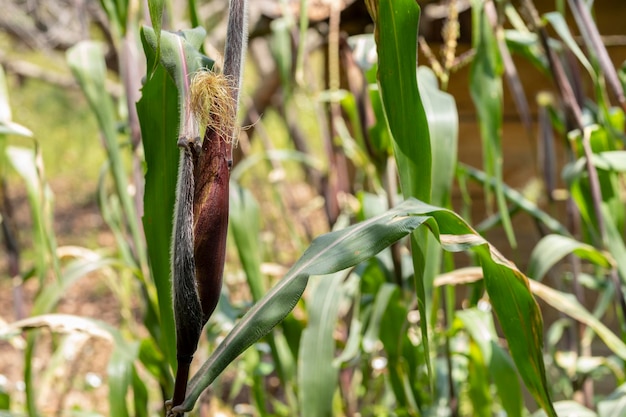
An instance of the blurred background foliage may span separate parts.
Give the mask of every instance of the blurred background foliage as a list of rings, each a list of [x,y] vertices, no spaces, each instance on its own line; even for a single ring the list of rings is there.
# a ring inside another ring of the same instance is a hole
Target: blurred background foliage
[[[398,92],[386,97],[376,79],[377,59],[369,7],[388,2],[361,1],[267,0],[250,4],[250,40],[240,112],[242,129],[232,171],[231,222],[224,289],[218,310],[207,326],[195,369],[214,352],[245,312],[288,272],[316,236],[370,219],[401,202],[400,190],[457,212],[528,276],[544,316],[546,378],[558,415],[620,415],[625,412],[626,306],[622,288],[626,280],[624,232],[624,96],[626,45],[621,26],[626,4],[607,1],[559,0],[534,4],[530,1],[421,1],[417,81],[430,133],[432,170],[393,159],[402,148],[396,135],[415,121],[390,108],[408,98]],[[147,249],[143,231],[145,154],[136,107],[148,71],[140,38],[140,25],[151,23],[149,6],[139,1],[6,0],[0,20],[0,210],[4,249],[0,264],[0,415],[163,415],[163,401],[171,396],[173,359],[168,274]],[[425,232],[415,243],[429,247],[420,297],[407,238],[353,268],[324,278],[313,277],[303,299],[276,329],[235,360],[200,399],[195,415],[458,415],[462,416],[543,415],[518,377],[500,324],[494,320],[476,256],[444,252]],[[164,1],[163,29],[176,31],[201,25],[207,33],[200,50],[219,64],[224,42],[227,6],[225,1]],[[402,182],[414,178],[411,169],[422,170],[414,190]],[[462,242],[447,242],[447,249],[462,247]]]

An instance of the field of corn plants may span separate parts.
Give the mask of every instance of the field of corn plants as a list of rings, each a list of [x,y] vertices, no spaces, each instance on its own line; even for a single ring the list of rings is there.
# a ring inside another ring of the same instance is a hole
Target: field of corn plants
[[[0,20],[0,386],[0,416],[561,416],[626,416],[626,115],[626,40],[619,27],[604,28],[601,17],[626,16],[626,4],[605,1],[557,0],[553,2],[473,0],[265,0],[103,0],[96,2],[6,0]]]

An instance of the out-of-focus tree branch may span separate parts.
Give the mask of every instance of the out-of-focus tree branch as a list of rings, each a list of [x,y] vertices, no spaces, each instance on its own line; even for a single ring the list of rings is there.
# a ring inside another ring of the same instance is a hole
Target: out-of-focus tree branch
[[[23,78],[33,78],[65,88],[79,88],[76,80],[69,74],[64,74],[23,60],[9,59],[4,53],[0,51],[0,65],[2,65],[7,73],[16,75]],[[123,91],[121,84],[111,81],[107,81],[106,86],[107,91],[116,98],[122,97]]]

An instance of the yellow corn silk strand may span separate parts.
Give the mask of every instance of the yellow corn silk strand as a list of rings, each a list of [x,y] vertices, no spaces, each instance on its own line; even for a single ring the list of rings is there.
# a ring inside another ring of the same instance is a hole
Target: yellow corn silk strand
[[[216,134],[228,143],[232,142],[231,135],[236,122],[236,108],[237,104],[231,93],[231,87],[233,83],[229,77],[224,74],[201,70],[197,72],[193,77],[191,84],[191,94],[190,107],[199,125],[216,132]]]

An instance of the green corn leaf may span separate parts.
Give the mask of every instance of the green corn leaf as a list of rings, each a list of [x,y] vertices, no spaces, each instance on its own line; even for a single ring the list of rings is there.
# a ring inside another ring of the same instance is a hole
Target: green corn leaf
[[[626,215],[621,199],[620,184],[620,175],[626,171],[626,151],[607,151],[592,154],[591,162],[597,169],[599,183],[604,205],[607,209],[607,213],[617,227],[621,229]],[[569,186],[571,194],[588,228],[598,236],[594,206],[589,189],[590,185],[586,171],[586,158],[583,157],[566,165],[563,169],[562,176]],[[593,131],[603,131],[604,129],[597,127]],[[615,257],[619,264],[621,258]]]
[[[179,410],[191,410],[203,390],[240,354],[255,342],[268,333],[294,308],[306,286],[309,276],[331,274],[363,262],[406,235],[412,233],[422,224],[426,224],[447,251],[473,250],[479,257],[484,271],[486,287],[518,370],[526,385],[537,401],[551,416],[555,416],[548,392],[542,353],[543,324],[539,309],[529,290],[527,278],[505,259],[457,215],[448,210],[426,204],[414,199],[409,199],[381,215],[339,231],[328,233],[317,238],[283,278],[258,302],[249,310],[212,354],[190,381],[187,397]]]
[[[53,285],[57,284],[62,279],[58,259],[56,255],[57,246],[53,226],[53,194],[43,176],[43,167],[41,163],[41,156],[36,146],[35,150],[10,146],[2,149],[4,153],[0,160],[9,162],[26,183],[26,189],[33,220],[33,232],[34,242],[38,255],[36,259],[36,272],[42,286],[51,271],[55,279]],[[33,358],[37,338],[36,331],[27,336],[27,344],[24,354],[24,374],[26,401],[26,406],[29,416],[34,417],[40,415],[37,409],[36,394],[33,376]]]
[[[481,133],[484,164],[486,173],[495,179],[495,191],[497,206],[502,218],[502,224],[508,239],[512,247],[516,247],[516,241],[503,190],[502,145],[503,98],[502,77],[503,70],[494,33],[483,10],[482,0],[473,0],[472,4],[474,40],[473,45],[476,50],[476,55],[472,63],[470,71],[470,93],[476,107]],[[491,194],[487,191],[487,203],[490,204]]]
[[[8,411],[11,407],[11,396],[9,392],[8,393],[4,385],[0,386],[0,416],[7,417],[11,417],[14,415]]]
[[[334,366],[338,368],[360,356],[360,347],[362,338],[363,326],[363,321],[361,313],[361,306],[358,302],[353,304],[352,309],[352,318],[349,327],[348,338],[340,354],[333,359]],[[350,297],[354,300],[359,300],[361,293],[360,288],[355,288],[353,292],[348,292]]]
[[[79,280],[90,273],[109,266],[121,266],[118,260],[98,255],[91,251],[92,256],[81,258],[74,260],[65,266],[62,272],[60,279],[43,287],[35,300],[31,314],[45,314],[54,310],[58,303],[67,292],[69,288]]]
[[[159,38],[154,29],[144,26],[141,32],[142,41],[146,55],[154,55],[147,61],[158,63],[164,67],[176,86],[178,94],[179,113],[184,115],[184,107],[187,100],[188,86],[190,82],[189,75],[202,68],[212,69],[214,61],[199,52],[207,32],[201,27],[175,32],[162,31]],[[157,62],[157,51],[160,51]],[[147,68],[155,68],[152,64]]]
[[[265,285],[263,277],[261,273],[261,259],[260,254],[262,253],[259,239],[260,233],[260,211],[259,206],[251,192],[235,183],[231,183],[230,190],[229,229],[232,233],[240,260],[244,269],[253,300],[255,302],[259,300],[265,292]]]
[[[106,13],[110,23],[114,37],[118,40],[123,37],[126,30],[127,17],[129,9],[129,5],[128,0],[100,0],[102,7]]]
[[[343,272],[339,272],[330,277],[314,277],[314,289],[307,303],[308,323],[302,335],[298,361],[298,382],[301,416],[306,417],[329,417],[333,415],[332,408],[333,397],[338,384],[338,375],[339,369],[333,363],[335,351],[335,341],[333,335],[338,317],[341,295],[341,284],[347,275]]]
[[[425,202],[431,202],[431,169],[432,165],[431,144],[427,120],[417,84],[417,46],[416,42],[420,13],[420,9],[416,2],[409,0],[381,0],[371,2],[369,6],[375,25],[375,36],[378,54],[378,83],[385,116],[393,141],[393,147],[402,191],[404,198],[413,197]],[[414,280],[420,314],[424,319],[420,321],[427,368],[432,376],[430,359],[427,311],[430,304],[432,281],[439,266],[439,257],[437,252],[429,253],[436,243],[423,231],[417,231],[410,236],[414,273]]]
[[[158,317],[152,317],[157,323],[147,324],[165,354],[168,362],[173,368],[176,362],[175,335],[170,277],[170,241],[174,206],[179,154],[176,143],[179,129],[178,102],[178,93],[175,84],[162,65],[158,65],[152,75],[147,80],[142,89],[142,96],[137,105],[137,109],[142,135],[146,167],[144,197],[144,214],[142,219],[145,233],[151,274],[157,292]],[[148,59],[148,68],[155,66],[156,52],[147,44],[144,27],[141,33],[145,53]]]
[[[104,164],[101,169],[99,174],[97,190],[98,205],[102,218],[115,237],[117,248],[119,252],[119,258],[124,260],[127,265],[133,265],[135,262],[132,249],[132,242],[129,242],[128,236],[125,232],[126,229],[122,210],[120,206],[120,202],[116,195],[109,192],[109,187],[107,181],[109,174],[109,164]]]
[[[0,122],[4,123],[12,120],[12,113],[9,101],[9,97],[8,86],[4,69],[4,67],[0,67]]]
[[[124,360],[124,355],[118,351],[114,351],[111,355],[110,361],[107,367],[107,371],[109,379],[109,398],[110,414],[115,416],[126,417],[130,416],[126,400],[126,394],[131,384],[132,370],[131,365]]]
[[[535,300],[530,294],[527,278],[518,270],[495,262],[488,262],[489,258],[495,254],[486,247],[481,245],[477,250],[480,256],[485,279],[485,286],[494,309],[509,345],[510,350],[519,372],[527,387],[538,403],[551,416],[557,417],[553,410],[546,378],[542,351],[539,347],[543,346],[543,324],[541,314]]]
[[[355,96],[351,92],[342,92],[337,95],[342,95],[340,102],[342,108],[346,116],[346,120],[338,123],[336,127],[344,152],[353,162],[357,171],[361,172],[370,177],[374,181],[378,182],[379,180],[375,173],[375,167],[372,163],[372,158],[368,153],[368,149],[363,135],[359,110],[359,105]],[[347,121],[352,129],[348,129]]]
[[[266,291],[266,283],[261,272],[260,219],[260,208],[251,192],[231,180],[230,191],[229,230],[234,239],[238,254],[244,270],[253,301],[258,301]],[[295,361],[290,351],[283,347],[287,345],[284,335],[277,333],[267,335],[267,340],[270,347],[273,359],[277,367],[277,372],[281,381],[286,385],[295,371]]]
[[[198,11],[197,4],[196,0],[188,0],[189,19],[191,26],[192,27],[196,27],[201,25],[202,24],[199,14],[198,16]],[[206,27],[211,27],[210,25],[206,25]]]
[[[17,123],[10,121],[11,120],[6,121],[0,120],[0,135],[16,135],[28,137],[32,137],[33,133],[27,128]]]
[[[459,122],[456,104],[453,96],[440,90],[435,74],[428,67],[418,67],[417,72],[419,89],[428,123],[432,156],[432,172],[431,203],[443,207],[448,207],[450,203],[452,185],[456,170],[458,129]],[[423,282],[425,294],[431,294],[433,281],[440,269],[442,255],[440,246],[436,240],[429,237],[427,244],[426,270]],[[431,309],[430,296],[426,297],[426,308]]]
[[[604,399],[598,403],[597,407],[599,416],[615,416],[626,415],[626,384],[622,384],[612,393]]]
[[[209,359],[191,380],[188,389],[188,396],[181,407],[190,410],[201,392],[242,352],[266,334],[290,312],[299,300],[307,284],[309,275],[323,275],[340,271],[367,259],[407,234],[429,219],[422,217],[412,216],[396,217],[404,212],[396,209],[373,219],[345,229],[318,237],[282,280],[275,286],[240,320],[221,345],[217,348]]]
[[[151,21],[156,41],[155,53],[156,57],[155,63],[157,62],[160,56],[161,48],[161,30],[162,26],[163,14],[165,6],[164,0],[148,0],[148,7]],[[153,65],[152,67],[148,67],[153,71],[156,69]]]
[[[157,57],[154,53],[157,49],[157,35],[152,27],[143,26],[142,29],[142,34],[145,52],[147,44],[150,48],[153,54],[149,59],[157,59],[165,67],[177,86],[184,86],[186,74],[190,74],[200,68],[212,69],[213,61],[199,52],[206,36],[206,31],[201,27],[174,32],[164,31],[161,34],[161,40],[162,54]],[[186,68],[187,72],[183,72]]]
[[[570,235],[568,229],[557,220],[538,207],[537,204],[527,198],[518,191],[502,183],[502,188],[505,196],[508,201],[518,206],[525,212],[544,225],[547,229],[553,233],[560,234],[566,236]],[[458,163],[457,170],[460,174],[468,176],[474,180],[486,186],[496,188],[496,180],[479,170],[464,164]]]
[[[400,293],[397,286],[387,283],[382,286],[378,295],[382,295],[382,317],[379,330],[380,340],[383,344],[388,360],[387,366],[389,381],[397,402],[396,406],[398,414],[406,413],[410,415],[409,410],[418,410],[414,389],[410,389],[418,385],[415,375],[418,367],[416,357],[416,350],[409,338],[407,332],[407,319],[408,309],[405,301],[400,298]],[[377,305],[379,299],[377,295]]]
[[[597,169],[602,170],[620,172],[626,172],[626,151],[606,151],[604,152],[594,153],[592,156],[592,163]],[[568,183],[572,183],[580,178],[586,170],[586,158],[582,157],[577,160],[566,165],[563,169],[562,177]]]
[[[155,377],[159,382],[160,386],[165,387],[166,392],[170,392],[173,388],[173,378],[170,372],[169,363],[164,357],[163,350],[158,347],[154,338],[148,337],[141,340],[139,349],[138,358],[149,373]]]
[[[432,205],[447,206],[450,200],[451,190],[456,168],[457,146],[459,122],[457,109],[455,100],[453,96],[439,89],[436,76],[430,68],[421,66],[417,70],[418,83],[428,123],[428,128],[430,135],[430,142],[432,154]]]
[[[473,416],[478,417],[491,417],[493,406],[489,389],[490,387],[486,361],[481,351],[475,342],[470,342],[469,346],[468,383],[468,394],[473,410]]]
[[[116,330],[112,334],[115,341],[115,347],[111,355],[107,368],[109,388],[109,406],[111,415],[122,416],[126,416],[130,415],[126,401],[126,395],[132,385],[136,390],[132,394],[141,396],[146,389],[144,385],[139,381],[133,381],[134,363],[138,356],[139,348],[139,343],[127,343]]]
[[[593,330],[604,342],[610,350],[622,359],[626,360],[626,344],[595,316],[579,303],[573,295],[553,289],[535,280],[528,280],[530,289],[535,296],[543,300],[546,304],[584,324]],[[444,275],[440,281],[438,280],[437,285],[447,284],[452,285],[463,283],[475,282],[483,278],[483,274],[479,267],[467,267],[453,273]]]
[[[617,269],[622,283],[626,282],[626,244],[624,241],[623,233],[617,228],[614,218],[607,204],[603,202],[602,207],[602,215],[605,219],[606,237],[606,246],[615,260]]]
[[[290,89],[293,59],[292,56],[292,41],[293,21],[291,17],[283,17],[272,20],[270,27],[272,36],[271,44],[271,51],[279,72],[281,81],[285,89],[289,91]]]
[[[564,313],[586,325],[593,329],[596,333],[613,352],[622,359],[626,360],[626,344],[598,319],[576,300],[574,296],[548,287],[536,281],[530,281],[531,289],[535,295],[559,311]]]
[[[490,376],[496,386],[503,408],[510,417],[522,417],[523,401],[521,387],[513,364],[510,358],[500,346],[498,340],[498,336],[493,323],[491,314],[475,309],[469,309],[467,310],[459,311],[455,314],[460,319],[474,341],[479,347],[485,363],[489,370]]]
[[[578,241],[570,237],[552,234],[546,236],[540,240],[531,253],[527,274],[529,277],[540,281],[551,268],[568,254],[573,253],[580,258],[585,259],[597,265],[607,268],[611,268],[612,260],[607,257],[607,255],[590,245]]]
[[[106,66],[104,60],[104,49],[102,44],[96,42],[84,41],[69,49],[67,53],[67,60],[70,67],[97,118],[99,126],[103,133],[106,143],[107,153],[112,164],[119,156],[117,141],[117,120],[113,102],[105,87],[106,75]]]
[[[41,156],[39,148],[32,149],[12,146],[4,148],[5,153],[0,160],[7,161],[24,181],[33,222],[32,228],[34,244],[38,255],[35,259],[36,271],[41,285],[51,271],[57,280],[61,275],[56,251],[57,247],[53,224],[53,210],[54,196],[43,175],[43,167],[41,163]]]
[[[545,54],[540,45],[539,37],[534,33],[527,30],[504,30],[504,34],[507,47],[514,53],[521,56],[545,75],[549,75],[549,65]]]
[[[132,372],[133,403],[134,415],[136,417],[149,417],[148,410],[149,410],[148,403],[148,391],[146,385],[134,366],[133,365]]]
[[[70,48],[67,52],[67,61],[85,96],[97,120],[104,137],[105,147],[113,178],[117,195],[120,200],[126,222],[128,225],[135,249],[135,254],[138,271],[146,264],[143,235],[140,230],[137,213],[132,199],[128,191],[128,182],[125,166],[118,141],[116,113],[112,99],[105,89],[106,75],[106,66],[104,58],[104,50],[101,44],[89,41],[83,41]]]
[[[586,70],[595,84],[597,79],[597,75],[590,62],[581,49],[571,33],[570,28],[563,15],[557,12],[551,12],[543,15],[543,19],[550,23],[551,25],[567,46],[576,57]]]
[[[33,135],[29,129],[12,121],[12,114],[9,99],[9,93],[5,73],[3,67],[0,67],[0,135],[11,134],[29,137]]]
[[[368,325],[363,336],[362,345],[365,352],[372,353],[375,351],[377,343],[380,339],[381,328],[383,317],[392,297],[397,290],[395,285],[388,283],[383,283],[377,290],[375,294],[376,296],[371,314],[369,318]]]
[[[380,0],[378,5],[379,13],[375,18],[378,54],[378,78],[385,116],[394,140],[394,148],[403,195],[407,197],[414,197],[424,201],[430,201],[431,193],[431,147],[427,121],[417,84],[416,67],[417,63],[416,48],[417,30],[420,13],[419,6],[412,0]]]
[[[89,320],[95,323],[95,327],[107,332],[114,341],[114,349],[112,353],[107,366],[109,390],[109,399],[110,415],[122,416],[129,415],[128,406],[126,402],[126,394],[132,385],[135,404],[135,410],[141,402],[145,400],[147,390],[145,385],[142,380],[134,377],[136,373],[134,362],[139,358],[139,343],[127,341],[118,330],[104,323],[94,320]],[[138,416],[141,414],[134,414]]]
[[[24,353],[24,380],[25,384],[26,406],[29,417],[38,417],[40,414],[37,409],[36,394],[34,383],[34,371],[33,367],[35,347],[36,346],[37,332],[33,332],[27,336],[27,344]]]
[[[378,168],[380,169],[386,162],[387,157],[391,154],[392,150],[390,133],[385,120],[383,107],[379,91],[380,91],[378,84],[374,83],[369,84],[369,96],[376,121],[374,125],[370,127],[369,132],[370,141],[373,148]]]

